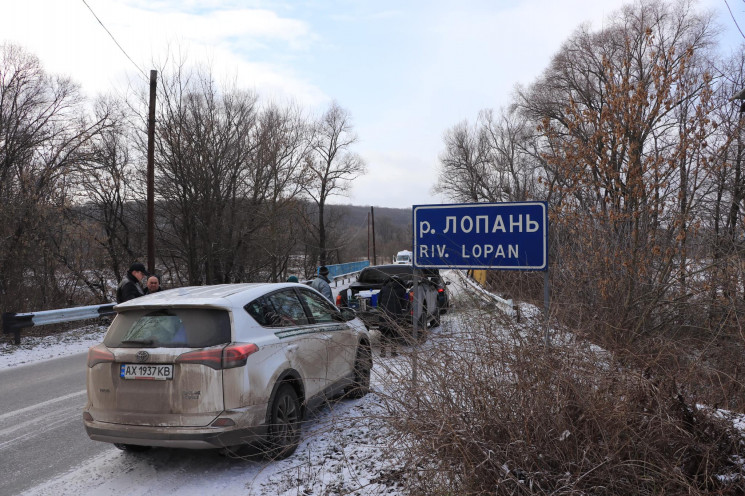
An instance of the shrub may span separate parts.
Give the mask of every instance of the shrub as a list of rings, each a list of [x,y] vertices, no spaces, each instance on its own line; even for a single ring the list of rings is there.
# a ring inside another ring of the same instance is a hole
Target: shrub
[[[444,332],[423,349],[411,351],[410,364],[417,369],[401,368],[390,375],[385,400],[392,424],[401,434],[397,454],[411,473],[408,480],[412,494],[702,494],[741,494],[745,489],[743,467],[736,462],[744,453],[741,437],[730,422],[699,406],[676,377],[657,370],[653,374],[623,364],[611,353],[555,334],[551,347],[545,347],[542,325],[537,320],[518,327],[484,308],[471,308],[456,319],[450,333]]]

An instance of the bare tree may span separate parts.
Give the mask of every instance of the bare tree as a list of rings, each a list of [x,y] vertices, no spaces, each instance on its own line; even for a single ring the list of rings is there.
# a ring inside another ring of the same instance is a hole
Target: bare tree
[[[710,288],[710,301],[709,316],[712,322],[722,322],[737,316],[731,311],[738,306],[738,293],[745,294],[745,274],[741,260],[745,251],[741,234],[743,222],[741,212],[745,211],[745,175],[742,170],[745,151],[745,114],[741,101],[731,99],[745,87],[745,45],[741,45],[739,50],[721,64],[718,88],[713,97],[716,109],[711,119],[718,124],[716,134],[708,139],[709,147],[713,155],[710,179],[712,187],[705,201],[706,215],[702,224],[702,231],[711,250],[711,266],[706,278]]]
[[[539,124],[549,143],[545,157],[553,177],[552,189],[558,200],[551,219],[553,226],[568,233],[560,254],[565,267],[571,264],[566,284],[583,283],[576,289],[598,317],[604,308],[615,314],[617,325],[609,335],[624,341],[634,340],[665,320],[660,311],[664,306],[674,280],[684,281],[685,241],[695,220],[696,195],[702,194],[702,179],[707,175],[706,136],[712,131],[708,117],[711,110],[711,78],[699,65],[714,40],[710,17],[693,13],[689,4],[639,3],[624,8],[611,25],[595,34],[582,27],[565,43],[542,78],[520,97],[522,110]]]
[[[70,174],[87,153],[86,146],[107,124],[107,115],[89,120],[78,86],[67,78],[50,76],[44,70],[38,59],[21,48],[13,45],[1,45],[0,50],[0,202],[3,206],[0,210],[0,310],[17,310],[31,306],[38,309],[61,297],[55,271],[56,258],[48,234],[54,232],[64,207],[72,201],[68,181]]]
[[[326,265],[328,258],[328,237],[325,213],[325,207],[329,197],[344,194],[353,180],[367,172],[363,159],[351,150],[358,138],[354,132],[349,113],[334,101],[316,124],[312,140],[312,153],[306,162],[308,173],[308,179],[303,188],[306,193],[316,205],[317,223],[313,223],[313,238],[317,244],[320,265]]]
[[[229,282],[242,278],[239,260],[246,248],[252,220],[251,212],[264,201],[265,189],[250,160],[256,144],[252,142],[252,133],[257,123],[256,95],[233,88],[219,89],[210,70],[186,69],[182,63],[169,71],[159,71],[160,78],[158,99],[156,143],[156,192],[162,200],[160,219],[164,228],[159,239],[162,259],[189,284],[209,284]]]
[[[112,97],[98,99],[95,105],[95,114],[101,118],[108,116],[110,126],[91,140],[85,159],[81,160],[73,177],[78,197],[76,205],[68,211],[69,235],[89,245],[87,250],[75,249],[63,250],[64,243],[61,239],[58,251],[61,262],[79,277],[90,290],[102,298],[113,297],[110,280],[120,281],[132,261],[141,257],[145,247],[137,240],[144,241],[145,225],[136,215],[141,210],[142,190],[143,171],[138,172],[134,162],[132,148],[133,142],[126,117],[126,108],[122,102]],[[95,259],[98,263],[94,269],[86,262]]]
[[[264,235],[257,238],[257,243],[267,260],[268,270],[267,279],[275,282],[286,278],[291,255],[298,249],[298,241],[301,237],[302,224],[297,221],[301,214],[302,207],[298,200],[306,180],[304,167],[310,151],[309,135],[311,131],[299,108],[293,105],[283,108],[276,104],[271,104],[260,112],[254,138],[257,145],[253,160],[256,172],[261,174],[267,191],[265,205],[260,210]]]
[[[521,201],[538,198],[538,175],[543,162],[535,149],[537,137],[530,129],[535,127],[514,108],[508,111],[502,110],[497,114],[491,109],[481,110],[474,126],[463,121],[445,133],[445,151],[440,154],[440,171],[437,184],[432,190],[458,202],[480,202]]]
[[[496,201],[498,185],[495,184],[489,154],[487,139],[482,129],[477,125],[472,126],[465,120],[447,131],[444,136],[445,146],[445,151],[440,154],[440,173],[434,191],[458,202]]]

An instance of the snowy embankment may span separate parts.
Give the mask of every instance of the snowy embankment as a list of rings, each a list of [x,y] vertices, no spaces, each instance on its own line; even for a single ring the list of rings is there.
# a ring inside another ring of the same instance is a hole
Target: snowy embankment
[[[387,494],[392,495],[401,494],[400,468],[390,456],[389,447],[396,441],[385,419],[386,415],[379,393],[384,393],[385,384],[401,374],[406,381],[409,371],[407,353],[403,351],[398,357],[383,358],[375,355],[372,373],[372,393],[360,399],[335,401],[310,414],[304,425],[302,441],[296,453],[284,461],[269,462],[258,456],[247,456],[242,459],[221,456],[214,450],[184,450],[155,448],[145,453],[125,453],[113,447],[97,457],[81,460],[75,469],[39,485],[24,494],[35,495],[157,495],[176,492],[181,496],[211,494],[269,496],[344,494],[369,495]],[[75,330],[43,338],[24,336],[20,346],[0,342],[0,370],[84,352],[101,341],[106,330],[105,326],[89,325]],[[463,289],[454,273],[450,290],[454,296]],[[447,326],[452,315],[444,315],[443,327]],[[373,331],[374,347],[379,335]]]
[[[153,495],[178,492],[182,496],[220,493],[226,495],[398,494],[394,474],[396,470],[388,458],[386,449],[392,437],[383,419],[385,415],[376,394],[372,393],[359,400],[338,400],[311,413],[304,426],[302,442],[294,455],[285,460],[269,462],[258,456],[247,456],[243,459],[221,456],[214,450],[181,450],[156,448],[144,453],[125,453],[113,447],[97,458],[80,461],[78,467],[25,493],[36,495],[98,495],[102,494]],[[106,328],[99,326],[89,326],[77,330],[43,338],[24,337],[22,346],[0,344],[0,370],[87,351],[89,347],[101,341]],[[373,371],[373,390],[381,390],[380,376],[387,374],[394,362],[405,358],[377,360]]]

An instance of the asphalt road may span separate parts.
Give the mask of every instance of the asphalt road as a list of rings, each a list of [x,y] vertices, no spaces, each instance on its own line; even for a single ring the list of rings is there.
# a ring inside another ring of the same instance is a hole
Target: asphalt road
[[[86,353],[0,370],[0,467],[0,494],[9,496],[19,494],[77,466],[82,462],[110,449],[110,445],[93,441],[88,438],[83,428],[82,411],[86,401],[85,380]]]

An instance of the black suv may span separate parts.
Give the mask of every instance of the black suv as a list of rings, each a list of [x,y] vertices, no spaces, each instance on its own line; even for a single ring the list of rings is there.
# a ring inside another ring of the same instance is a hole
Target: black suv
[[[417,276],[422,302],[422,311],[418,317],[422,330],[431,324],[434,328],[440,325],[440,314],[444,312],[447,307],[447,293],[446,284],[440,276],[438,269],[417,269],[407,264],[388,264],[367,267],[361,271],[356,281],[352,283],[346,291],[341,291],[337,299],[337,306],[348,306],[355,309],[359,317],[369,326],[378,326],[377,293],[389,277],[396,276],[403,281],[409,295],[409,305],[403,310],[411,316],[412,310],[414,277]]]

